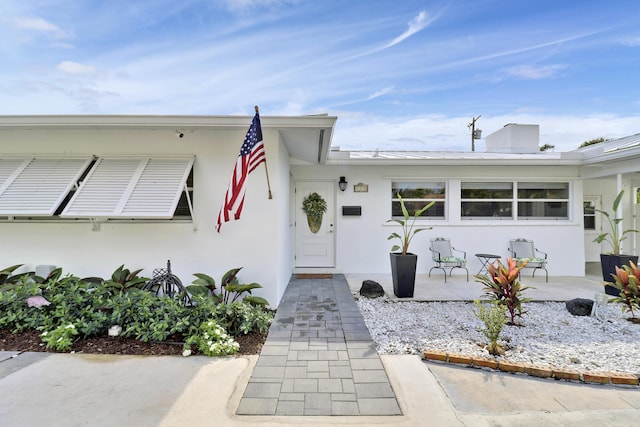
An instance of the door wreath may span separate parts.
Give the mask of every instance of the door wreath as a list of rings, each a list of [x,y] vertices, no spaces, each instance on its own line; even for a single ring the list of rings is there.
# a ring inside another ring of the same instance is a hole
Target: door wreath
[[[326,201],[318,193],[314,192],[308,195],[303,199],[302,208],[307,217],[308,226],[312,233],[317,233],[321,227],[323,216],[327,209]]]

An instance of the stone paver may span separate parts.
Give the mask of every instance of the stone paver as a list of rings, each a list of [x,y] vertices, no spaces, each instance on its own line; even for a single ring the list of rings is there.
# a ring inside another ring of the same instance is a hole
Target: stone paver
[[[352,295],[344,275],[335,275],[330,279],[292,279],[286,290],[267,338],[236,413],[242,415],[326,416],[331,415],[366,416],[377,415],[402,415],[398,403],[372,339]]]

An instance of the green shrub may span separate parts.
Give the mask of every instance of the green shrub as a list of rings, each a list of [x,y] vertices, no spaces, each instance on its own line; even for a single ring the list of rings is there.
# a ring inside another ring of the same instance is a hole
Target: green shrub
[[[129,272],[120,266],[110,281],[93,281],[69,275],[62,277],[60,268],[44,279],[36,276],[25,275],[12,279],[11,285],[0,288],[0,328],[6,328],[15,333],[31,330],[42,331],[41,337],[49,349],[57,351],[68,351],[76,340],[95,335],[104,335],[111,326],[118,325],[123,329],[122,335],[142,341],[163,341],[173,336],[179,339],[202,335],[201,327],[211,321],[224,328],[233,337],[253,331],[266,332],[273,319],[273,314],[259,304],[253,305],[244,300],[238,300],[238,296],[251,291],[256,285],[240,285],[234,280],[236,272],[223,280],[229,289],[226,293],[231,302],[225,303],[223,297],[208,295],[193,298],[197,301],[193,306],[186,306],[178,299],[161,296],[139,289],[138,271]],[[44,297],[49,304],[38,307],[28,307],[27,300],[34,296]],[[5,269],[3,274],[9,276],[9,269]]]
[[[45,343],[47,348],[57,351],[66,351],[70,350],[74,342],[73,337],[78,335],[78,331],[73,324],[68,324],[66,325],[60,325],[50,332],[46,331],[42,332],[41,337],[42,341]]]
[[[501,354],[504,352],[497,342],[503,327],[507,321],[506,314],[506,306],[502,304],[492,303],[488,309],[477,300],[473,302],[478,310],[473,313],[484,323],[484,327],[481,331],[489,341],[489,345],[488,350],[490,354],[495,355]]]
[[[191,351],[192,346],[196,345],[197,349],[203,354],[207,356],[223,356],[237,353],[239,349],[239,345],[232,337],[228,335],[224,328],[220,326],[212,320],[202,323],[194,334],[189,336],[185,342],[183,349],[187,352]],[[186,355],[187,353],[182,353]]]

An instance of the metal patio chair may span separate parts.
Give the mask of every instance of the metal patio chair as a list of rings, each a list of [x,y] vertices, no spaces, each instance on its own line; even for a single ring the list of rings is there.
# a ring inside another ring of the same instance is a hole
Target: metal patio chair
[[[533,270],[532,276],[535,277],[536,270],[544,270],[545,274],[546,282],[548,282],[548,272],[546,268],[548,254],[535,248],[534,241],[522,238],[510,240],[509,248],[510,256],[518,261],[528,260],[528,263],[525,267],[525,269],[529,268]]]
[[[469,275],[466,266],[466,252],[464,251],[458,250],[451,246],[450,239],[440,237],[431,239],[431,243],[429,248],[432,253],[432,259],[435,264],[429,271],[429,278],[433,269],[443,269],[445,281],[446,284],[446,269],[449,268],[449,274],[451,277],[453,269],[457,268],[464,269],[466,273],[467,282],[469,279]],[[462,254],[462,256],[458,256],[454,253]]]

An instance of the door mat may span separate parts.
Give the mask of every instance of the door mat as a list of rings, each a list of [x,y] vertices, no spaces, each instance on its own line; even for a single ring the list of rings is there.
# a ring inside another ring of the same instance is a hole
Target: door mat
[[[329,279],[333,278],[333,274],[329,273],[315,273],[311,274],[298,274],[296,275],[296,279]]]

